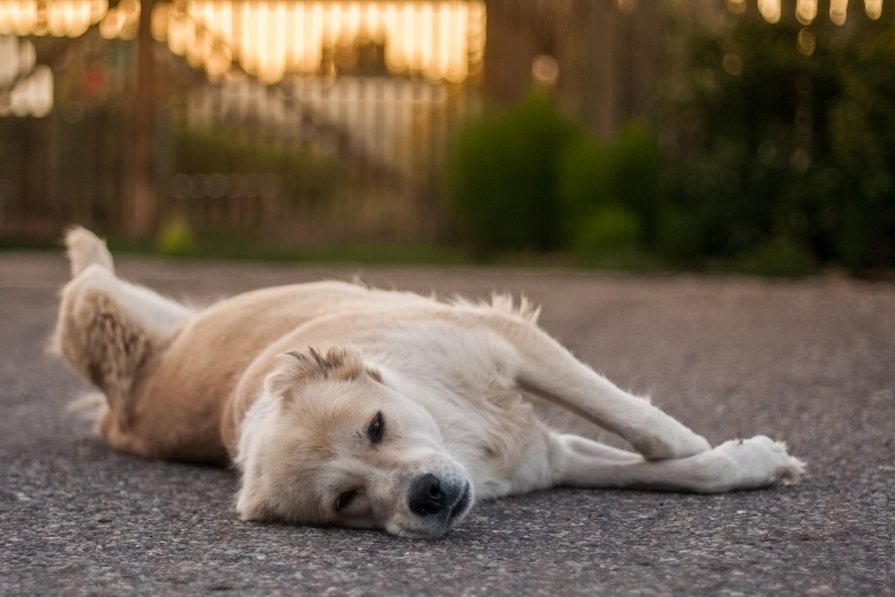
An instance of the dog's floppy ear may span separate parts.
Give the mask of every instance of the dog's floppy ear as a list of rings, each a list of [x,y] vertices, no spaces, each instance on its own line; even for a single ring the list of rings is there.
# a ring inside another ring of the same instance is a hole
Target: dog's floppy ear
[[[288,351],[278,355],[279,366],[265,379],[265,388],[270,395],[285,395],[288,391],[310,381],[324,379],[351,381],[367,375],[378,381],[382,381],[379,372],[366,366],[359,352],[348,347],[331,347],[323,354],[316,348],[310,347],[303,351]]]

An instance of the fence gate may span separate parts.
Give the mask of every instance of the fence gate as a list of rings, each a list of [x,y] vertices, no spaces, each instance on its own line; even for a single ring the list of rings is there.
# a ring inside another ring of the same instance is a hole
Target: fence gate
[[[0,238],[54,239],[66,222],[76,221],[105,230],[127,230],[149,236],[170,221],[185,220],[197,231],[241,234],[294,245],[342,243],[414,243],[443,234],[442,175],[447,141],[458,122],[478,108],[485,37],[485,6],[481,1],[441,0],[402,1],[212,0],[186,1],[133,0],[0,0]]]

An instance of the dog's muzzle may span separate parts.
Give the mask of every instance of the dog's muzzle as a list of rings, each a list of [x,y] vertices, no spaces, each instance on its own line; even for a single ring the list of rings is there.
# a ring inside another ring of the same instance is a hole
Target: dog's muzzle
[[[470,505],[471,499],[471,489],[468,482],[444,482],[433,474],[427,473],[417,478],[414,482],[409,493],[409,510],[418,516],[443,518],[450,522],[466,513]]]

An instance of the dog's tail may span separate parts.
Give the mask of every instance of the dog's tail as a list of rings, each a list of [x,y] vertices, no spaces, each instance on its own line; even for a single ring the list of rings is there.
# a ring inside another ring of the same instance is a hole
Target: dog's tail
[[[83,227],[75,225],[67,229],[65,236],[65,243],[71,271],[72,279],[79,274],[90,265],[96,264],[114,273],[114,264],[112,256],[107,247],[105,241]]]

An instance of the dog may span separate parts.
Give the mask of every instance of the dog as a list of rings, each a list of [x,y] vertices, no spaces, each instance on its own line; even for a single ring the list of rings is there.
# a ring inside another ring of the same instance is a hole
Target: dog
[[[527,301],[496,294],[489,303],[448,300],[333,281],[273,287],[237,295],[200,311],[118,278],[106,243],[83,227],[69,229],[66,242],[72,277],[63,288],[54,336],[55,349],[74,370],[101,389],[106,402],[97,420],[97,431],[112,448],[148,458],[235,465],[241,476],[236,508],[242,520],[379,529],[404,537],[435,539],[465,519],[474,502],[558,486],[590,488],[626,488],[709,493],[795,483],[805,471],[804,462],[789,455],[784,445],[762,436],[710,446],[708,441],[645,400],[624,392],[577,359],[537,326],[539,310]],[[627,440],[634,452],[552,430],[536,417],[531,398],[550,401]]]

